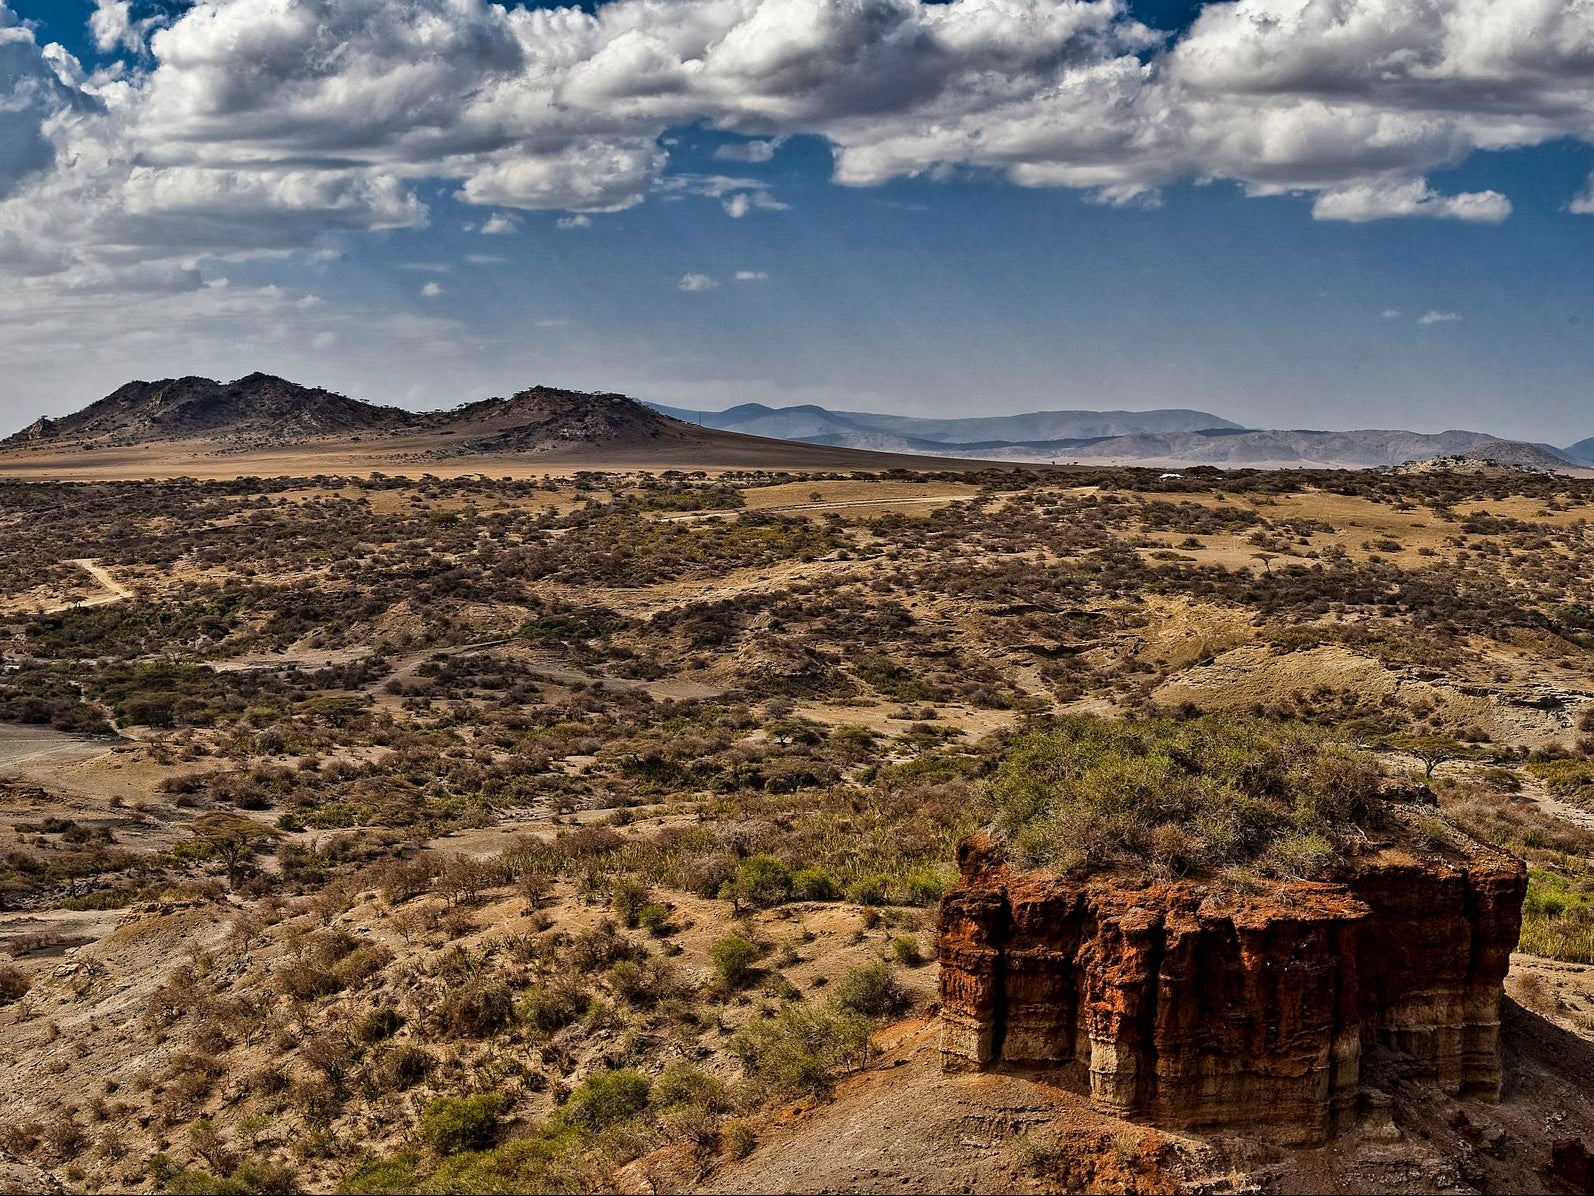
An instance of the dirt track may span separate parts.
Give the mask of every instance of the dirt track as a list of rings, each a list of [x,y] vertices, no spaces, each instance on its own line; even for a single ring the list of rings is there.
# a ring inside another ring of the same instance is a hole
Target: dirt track
[[[72,558],[70,562],[84,569],[105,592],[98,595],[61,602],[47,608],[45,613],[55,613],[72,608],[106,605],[133,598],[133,591],[122,584],[93,558]]]

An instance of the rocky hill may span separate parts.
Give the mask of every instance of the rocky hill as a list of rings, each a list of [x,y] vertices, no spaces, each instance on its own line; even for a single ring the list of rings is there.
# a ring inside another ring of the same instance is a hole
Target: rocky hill
[[[370,404],[319,388],[308,388],[271,375],[257,373],[226,383],[199,377],[130,382],[76,413],[54,419],[44,417],[0,443],[11,445],[65,440],[124,445],[169,440],[227,438],[241,440],[266,439],[288,443],[313,437],[408,430],[421,426],[424,418],[397,408]]]
[[[536,386],[506,398],[493,398],[465,406],[435,418],[440,431],[463,438],[471,452],[537,451],[570,444],[632,445],[651,441],[691,439],[698,430],[625,396],[613,393],[586,393]]]

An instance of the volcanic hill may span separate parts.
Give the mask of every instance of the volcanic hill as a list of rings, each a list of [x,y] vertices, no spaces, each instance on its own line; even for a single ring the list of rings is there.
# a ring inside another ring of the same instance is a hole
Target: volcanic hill
[[[53,441],[72,441],[122,445],[174,440],[228,438],[243,440],[262,438],[287,443],[315,437],[367,432],[391,432],[423,426],[426,418],[397,408],[378,406],[318,388],[308,388],[271,375],[255,373],[227,383],[195,376],[155,381],[133,381],[75,413],[55,419],[44,417],[0,443],[5,446]]]

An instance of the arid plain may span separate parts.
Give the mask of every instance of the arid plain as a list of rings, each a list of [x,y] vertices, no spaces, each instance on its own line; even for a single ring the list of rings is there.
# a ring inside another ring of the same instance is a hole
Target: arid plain
[[[17,1190],[280,1191],[1516,1191],[1578,1183],[1574,1141],[1594,1141],[1594,663],[1594,483],[1572,476],[1461,460],[1380,472],[1012,468],[817,449],[672,426],[661,444],[589,434],[515,451],[456,452],[441,435],[20,446],[0,457],[0,767],[3,835],[0,1181]],[[1351,1122],[1326,1144],[1287,1148],[1256,1134],[1172,1128],[1103,1113],[1065,1070],[942,1071],[937,912],[965,837],[1004,826],[1029,864],[1130,887],[1197,880],[1213,893],[1267,901],[1324,880],[1384,832],[1375,815],[1302,813],[1308,795],[1255,791],[1284,809],[1263,837],[1223,837],[1191,814],[1083,831],[1100,850],[1077,859],[1014,819],[1014,760],[1112,720],[1132,720],[1158,759],[1186,734],[1231,734],[1267,760],[1292,751],[1425,803],[1415,855],[1444,867],[1449,836],[1464,834],[1524,856],[1531,871],[1520,946],[1505,984],[1498,1102],[1444,1094],[1393,1052],[1371,1059]]]

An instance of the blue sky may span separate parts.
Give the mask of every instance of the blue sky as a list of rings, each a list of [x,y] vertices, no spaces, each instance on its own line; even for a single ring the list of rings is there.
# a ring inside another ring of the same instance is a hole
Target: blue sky
[[[0,281],[0,347],[13,365],[0,385],[0,423],[76,408],[131,377],[268,370],[378,401],[439,407],[544,382],[714,408],[751,400],[940,415],[1058,408],[1192,406],[1257,426],[1468,428],[1565,444],[1593,433],[1594,216],[1580,213],[1594,157],[1580,86],[1594,91],[1594,31],[1570,4],[1438,2],[1414,25],[1408,3],[1348,0],[1331,19],[1306,0],[1201,6],[962,0],[938,14],[903,0],[695,0],[535,25],[472,0],[219,0],[198,6],[12,1],[0,24],[0,92],[26,98],[0,116]],[[731,64],[683,50],[708,26]],[[1390,62],[1422,65],[1391,83]]]

